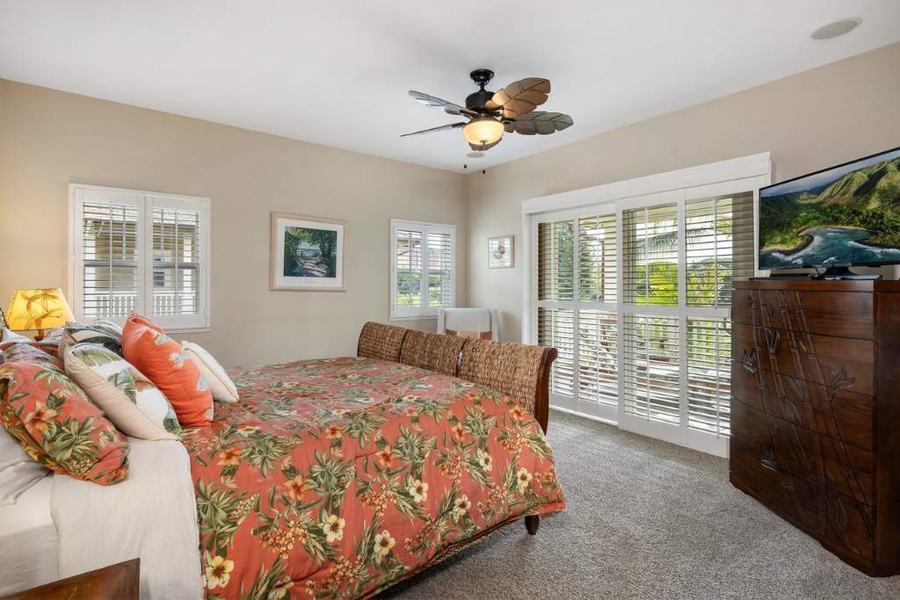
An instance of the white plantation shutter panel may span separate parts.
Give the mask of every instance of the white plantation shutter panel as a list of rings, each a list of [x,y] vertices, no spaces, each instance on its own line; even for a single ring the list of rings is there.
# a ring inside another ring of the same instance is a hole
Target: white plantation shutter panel
[[[579,297],[581,301],[592,302],[615,303],[617,299],[617,269],[616,218],[614,214],[578,219],[579,243]]]
[[[436,315],[439,308],[453,306],[455,297],[455,226],[391,219],[392,262],[391,267],[391,317],[411,317]]]
[[[578,397],[589,402],[615,407],[618,403],[617,317],[615,312],[592,310],[579,310],[579,328],[578,355],[579,359],[578,380]]]
[[[629,304],[663,306],[675,306],[678,302],[677,274],[678,264],[677,207],[674,203],[623,211],[623,229],[624,301]]]
[[[542,223],[538,225],[539,244],[538,248],[539,258],[538,300],[569,301],[574,300],[574,220],[570,220]]]
[[[544,346],[557,348],[558,356],[552,366],[550,386],[551,393],[570,397],[574,396],[575,389],[574,350],[574,312],[570,309],[552,309],[540,308],[538,312],[539,318],[538,344]]]
[[[686,253],[686,306],[709,307],[731,307],[732,280],[753,276],[754,261],[753,214],[753,194],[749,192],[730,196],[687,201],[685,209]]]
[[[417,309],[421,306],[420,295],[422,291],[421,286],[421,275],[423,260],[422,231],[405,228],[398,228],[394,234],[394,256],[395,274],[393,287],[395,296],[394,305],[398,307]]]
[[[88,319],[125,317],[133,310],[141,310],[137,303],[141,282],[140,250],[142,237],[139,225],[140,197],[135,194],[94,194],[88,199],[83,198],[76,212],[77,226],[80,234],[76,240],[76,256],[80,256],[76,278],[80,283],[80,293],[73,298],[76,311]]]
[[[428,276],[428,306],[434,308],[447,307],[453,304],[452,289],[453,240],[449,231],[443,231],[433,227],[427,227],[428,243],[428,259],[429,263]]]
[[[70,240],[72,261],[70,292],[78,318],[89,320],[108,318],[121,320],[133,310],[151,317],[164,328],[173,330],[202,329],[209,326],[208,244],[209,234],[209,200],[204,198],[158,195],[132,190],[71,185],[72,215]]]
[[[722,317],[717,319],[687,319],[687,415],[689,428],[725,436],[730,435],[730,390],[731,334],[730,318]]]
[[[148,298],[152,299],[149,313],[161,325],[168,323],[169,327],[190,326],[194,323],[208,322],[204,301],[207,273],[206,265],[208,248],[204,241],[208,235],[208,210],[204,203],[184,200],[174,200],[160,196],[147,195],[147,207],[149,230],[151,271]]]
[[[673,316],[661,316],[641,314],[625,314],[623,343],[624,367],[624,410],[626,414],[645,419],[678,425],[680,421],[680,376],[678,338],[678,319]]]

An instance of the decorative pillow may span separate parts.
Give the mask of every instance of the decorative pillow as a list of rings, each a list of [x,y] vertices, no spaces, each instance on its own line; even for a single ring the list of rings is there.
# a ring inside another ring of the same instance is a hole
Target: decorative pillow
[[[23,343],[17,343],[9,345],[2,353],[5,362],[26,362],[37,363],[62,369],[62,362],[57,358],[49,354],[33,343],[29,344]]]
[[[106,485],[115,483],[127,477],[128,471],[127,457],[129,448],[127,440],[103,415],[99,408],[90,403],[82,392],[61,370],[44,365],[24,362],[8,362],[0,366],[0,423],[17,440],[28,455],[58,473],[67,474],[75,478]]]
[[[122,350],[120,338],[101,328],[81,323],[72,323],[65,326],[59,349],[59,355],[64,356],[67,348],[80,343],[100,344],[118,355],[122,356]]]
[[[5,328],[0,328],[0,351],[3,351],[11,347],[16,344],[36,345],[36,342],[32,339],[14,332],[4,327]]]
[[[59,348],[64,331],[64,327],[57,327],[45,332],[45,337],[36,343],[37,346],[52,356],[62,359],[62,358],[59,354]]]
[[[213,417],[213,402],[212,395],[198,367],[182,350],[179,344],[164,334],[141,323],[136,319],[129,317],[125,324],[122,341],[125,359],[151,380],[165,395],[172,405],[180,423],[184,426],[205,426],[210,424]]]
[[[165,333],[164,329],[158,325],[151,319],[147,317],[140,315],[136,312],[132,312],[127,319],[135,323],[146,326],[160,333]]]
[[[76,382],[93,402],[100,407],[117,428],[128,436],[149,440],[180,439],[181,429],[172,406],[160,390],[147,378],[123,358],[101,345],[81,343],[67,349],[64,359],[66,373]]]
[[[25,453],[16,440],[2,428],[0,428],[0,506],[14,504],[19,495],[50,473],[48,469],[35,461]]]
[[[93,325],[94,328],[99,329],[121,340],[123,331],[121,326],[110,320],[100,320]]]
[[[207,351],[197,344],[185,341],[180,344],[183,350],[197,366],[208,384],[214,400],[229,403],[237,402],[239,398],[236,386],[218,361]]]
[[[0,330],[0,343],[6,344],[7,343],[17,343],[15,342],[33,343],[34,340],[30,338],[17,333],[3,326]]]

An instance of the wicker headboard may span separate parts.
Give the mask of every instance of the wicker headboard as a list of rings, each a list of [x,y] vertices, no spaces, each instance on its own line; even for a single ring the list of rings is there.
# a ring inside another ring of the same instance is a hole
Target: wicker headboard
[[[372,322],[367,322],[363,327],[359,336],[357,355],[363,357],[376,358],[400,363],[401,347],[404,337],[410,330],[403,328]]]
[[[557,349],[514,343],[506,343],[430,333],[369,322],[364,325],[359,338],[358,355],[408,364],[459,377],[516,398],[523,407],[532,413],[546,432],[548,421],[550,368],[557,355]]]

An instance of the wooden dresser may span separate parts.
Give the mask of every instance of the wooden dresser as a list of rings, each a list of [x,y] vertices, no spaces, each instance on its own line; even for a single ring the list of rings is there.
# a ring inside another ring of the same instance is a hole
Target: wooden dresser
[[[730,443],[730,482],[815,538],[841,559],[869,575],[884,576],[900,573],[900,281],[821,281],[772,279],[736,282],[733,301],[732,432]]]

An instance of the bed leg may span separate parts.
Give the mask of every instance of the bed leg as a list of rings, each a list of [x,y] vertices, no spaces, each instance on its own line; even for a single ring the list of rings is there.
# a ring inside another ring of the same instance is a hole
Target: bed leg
[[[540,523],[540,515],[529,515],[525,517],[525,523],[527,531],[530,535],[534,535],[537,533]]]

